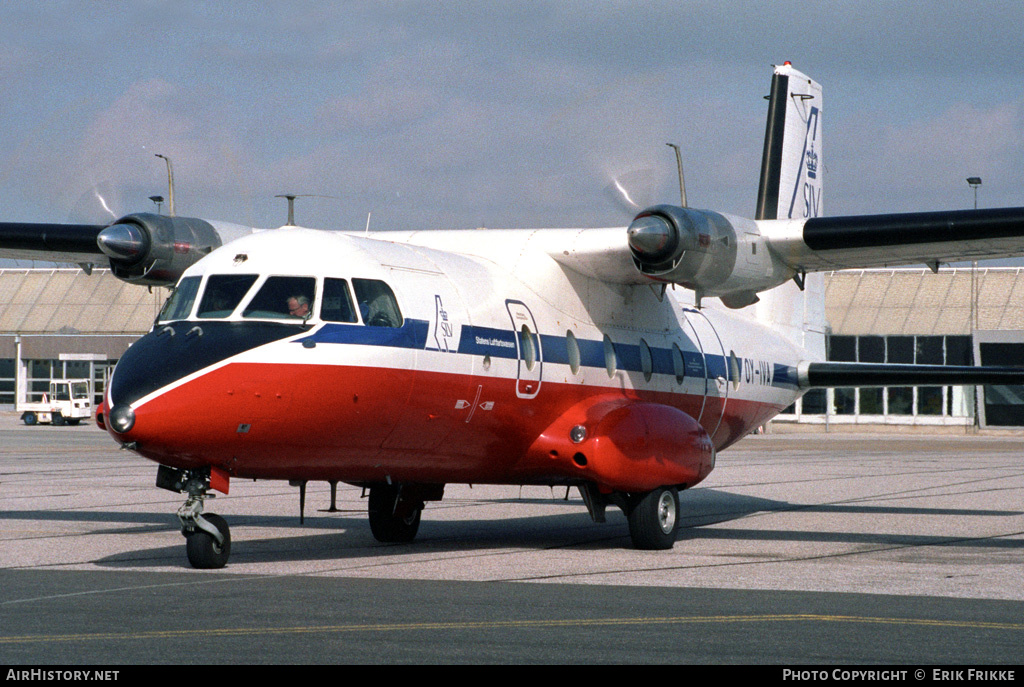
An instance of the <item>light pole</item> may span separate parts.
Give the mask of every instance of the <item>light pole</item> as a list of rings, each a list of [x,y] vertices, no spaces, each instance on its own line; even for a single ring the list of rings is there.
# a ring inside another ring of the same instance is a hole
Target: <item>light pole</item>
[[[978,296],[979,286],[977,272],[977,260],[973,260],[971,272],[971,294],[970,317],[970,330],[973,350],[974,331],[978,329]],[[980,427],[979,399],[978,386],[973,386],[974,420],[973,424],[976,433]],[[981,177],[973,176],[966,178],[967,182],[974,192],[974,209],[977,210],[977,189],[982,183]]]
[[[168,173],[169,196],[168,200],[169,216],[174,217],[175,215],[174,194],[174,190],[173,167],[170,159],[164,155],[160,154],[156,154],[155,156],[164,160],[166,164]]]
[[[972,331],[978,328],[978,304],[977,306],[978,294],[977,260],[972,260],[971,285],[971,320],[970,324]],[[977,189],[982,183],[981,177],[973,176],[965,179],[974,192],[974,209],[977,210]]]
[[[966,181],[970,185],[974,192],[974,209],[977,209],[977,189],[982,183],[982,179],[979,177],[973,176],[975,177],[968,177]]]

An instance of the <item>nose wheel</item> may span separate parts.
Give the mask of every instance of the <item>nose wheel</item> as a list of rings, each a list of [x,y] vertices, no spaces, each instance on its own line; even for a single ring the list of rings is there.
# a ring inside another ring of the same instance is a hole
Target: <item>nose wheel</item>
[[[223,568],[226,564],[230,554],[230,533],[226,521],[221,517],[215,514],[208,514],[200,517],[217,531],[217,536],[198,526],[192,531],[185,531],[187,557],[193,567],[199,569],[216,569]]]

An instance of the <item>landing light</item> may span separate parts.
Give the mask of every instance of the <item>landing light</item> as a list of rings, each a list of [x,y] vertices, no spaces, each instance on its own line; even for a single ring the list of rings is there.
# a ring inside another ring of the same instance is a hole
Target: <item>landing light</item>
[[[570,431],[570,438],[572,442],[578,444],[585,440],[587,433],[586,428],[582,425],[575,425]]]
[[[130,430],[134,426],[135,416],[133,409],[129,406],[124,404],[120,404],[115,406],[107,416],[107,420],[110,425],[117,433],[122,434]]]

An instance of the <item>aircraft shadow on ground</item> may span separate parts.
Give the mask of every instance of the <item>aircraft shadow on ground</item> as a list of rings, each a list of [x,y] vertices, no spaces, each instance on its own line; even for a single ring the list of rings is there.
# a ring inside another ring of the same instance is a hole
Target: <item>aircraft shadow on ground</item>
[[[233,529],[232,560],[236,562],[272,562],[373,559],[383,565],[382,557],[480,552],[495,549],[553,549],[598,550],[610,548],[630,548],[626,519],[618,508],[608,508],[607,523],[593,524],[579,499],[503,499],[508,502],[549,505],[560,508],[558,513],[501,519],[431,519],[431,505],[426,509],[417,542],[406,545],[384,544],[373,540],[364,512],[348,510],[331,513],[307,510],[304,526],[295,516],[225,515]],[[679,541],[705,540],[819,542],[883,546],[954,545],[988,549],[997,548],[1015,550],[1024,548],[1024,541],[1004,538],[968,538],[941,534],[947,530],[937,521],[935,535],[711,527],[762,513],[788,511],[828,514],[929,515],[941,520],[950,517],[1018,516],[1018,511],[885,506],[850,504],[796,504],[708,489],[696,489],[682,496],[683,513]],[[9,511],[0,513],[0,520],[35,519],[46,521],[122,523],[136,527],[110,527],[90,534],[146,534],[179,529],[174,513],[130,513],[110,511]],[[112,567],[164,567],[179,564],[187,568],[182,545],[128,551],[99,559],[95,564]],[[276,537],[246,538],[246,528],[297,528],[309,529],[309,534]]]

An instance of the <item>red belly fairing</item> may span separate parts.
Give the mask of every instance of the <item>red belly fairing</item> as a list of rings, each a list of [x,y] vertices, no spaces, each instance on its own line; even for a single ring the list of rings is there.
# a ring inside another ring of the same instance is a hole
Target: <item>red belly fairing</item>
[[[216,466],[239,478],[338,480],[347,482],[498,483],[558,483],[588,481],[619,490],[647,489],[660,484],[696,484],[710,471],[706,452],[729,445],[778,412],[777,406],[734,398],[727,400],[726,413],[719,424],[722,399],[708,398],[700,426],[701,396],[546,382],[535,399],[517,399],[514,379],[397,369],[295,364],[231,363],[173,387],[137,407],[135,425],[127,434],[113,436],[123,442],[135,442],[138,454],[173,467]],[[580,422],[588,427],[588,439],[577,445],[568,440],[568,429]],[[665,459],[683,450],[681,460]]]

